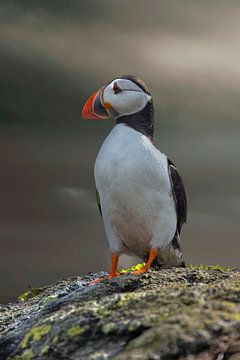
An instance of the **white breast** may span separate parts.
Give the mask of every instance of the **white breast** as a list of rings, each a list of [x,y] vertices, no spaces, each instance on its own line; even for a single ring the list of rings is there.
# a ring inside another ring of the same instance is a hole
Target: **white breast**
[[[105,229],[110,246],[111,251],[120,253],[125,251],[143,257],[148,253],[150,247],[155,247],[160,248],[168,244],[173,238],[175,233],[177,220],[175,206],[168,171],[167,159],[151,142],[147,137],[124,124],[118,124],[113,129],[104,142],[99,152],[96,160],[94,169],[96,186],[99,193],[101,204]]]

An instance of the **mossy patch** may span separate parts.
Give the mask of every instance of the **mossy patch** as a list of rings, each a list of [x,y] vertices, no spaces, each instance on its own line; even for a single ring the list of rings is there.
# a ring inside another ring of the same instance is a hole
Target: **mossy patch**
[[[82,334],[86,331],[85,330],[83,327],[79,326],[72,326],[74,327],[70,327],[67,331],[67,335],[71,337],[77,336]]]
[[[25,292],[18,296],[18,300],[23,301],[25,301],[34,297],[38,295],[45,290],[43,289],[45,288],[30,288],[29,290]]]
[[[54,345],[58,343],[59,339],[59,335],[55,335],[52,340],[52,344]]]
[[[44,303],[49,303],[53,301],[59,297],[56,295],[49,295],[51,296],[47,296],[44,300]]]
[[[188,268],[196,270],[205,270],[203,271],[216,270],[221,271],[232,270],[229,268],[225,268],[219,265],[220,264],[212,265],[203,265],[205,264],[195,265],[190,264],[186,266]],[[119,273],[128,273],[133,271],[142,269],[145,265],[145,263],[144,262],[132,266],[126,269],[121,269],[120,268]]]
[[[105,316],[109,315],[110,311],[106,306],[102,305],[101,305],[96,309],[94,309],[93,313],[95,313],[99,316],[101,317],[105,317]]]
[[[232,314],[232,318],[235,322],[236,321],[240,322],[240,312],[235,312],[237,313]]]
[[[114,308],[118,308],[123,306],[128,303],[134,298],[134,294],[130,293],[131,294],[121,294],[118,301],[117,301],[115,305],[114,303]]]
[[[34,358],[34,354],[33,354],[32,350],[28,350],[30,349],[26,350],[20,355],[16,355],[16,356],[11,359],[13,360],[32,360]]]
[[[188,267],[186,268],[188,268],[196,270],[209,271],[213,270],[214,272],[214,270],[223,271],[232,270],[229,268],[225,268],[217,264],[218,265],[203,265],[205,264],[195,265],[190,264],[186,266]]]
[[[51,329],[51,325],[47,324],[44,325],[35,327],[34,327],[25,335],[23,339],[20,343],[20,347],[23,349],[27,347],[29,343],[30,340],[36,341],[40,341],[42,338],[44,336],[49,333],[49,332]]]
[[[0,347],[0,359],[16,360],[51,359],[63,360],[73,358],[94,358],[102,354],[107,359],[115,358],[123,360],[140,357],[147,359],[150,353],[152,358],[183,358],[186,354],[190,356],[198,355],[199,349],[209,349],[210,344],[215,344],[219,336],[224,336],[228,340],[230,335],[235,334],[239,329],[240,320],[239,287],[240,272],[236,270],[226,270],[218,266],[201,265],[184,268],[163,269],[157,270],[151,269],[142,276],[136,276],[125,274],[112,280],[103,282],[100,286],[87,286],[93,277],[103,277],[102,273],[88,275],[63,280],[46,288],[44,292],[31,301],[26,301],[0,306],[0,320],[3,327],[4,346]],[[126,271],[133,271],[145,264],[141,264]],[[56,294],[62,294],[56,301]]]
[[[142,325],[140,321],[136,320],[133,320],[132,322],[131,320],[127,327],[127,330],[130,332],[134,332],[138,330]]]
[[[220,306],[221,305],[225,308],[226,307],[231,309],[235,308],[236,304],[230,301],[226,301],[224,300],[220,302]]]
[[[111,333],[115,333],[117,329],[118,328],[116,323],[110,322],[107,323],[102,325],[101,328],[101,332],[106,335],[110,334]]]
[[[47,353],[50,347],[48,344],[46,345],[44,345],[40,350],[40,355],[43,355]]]

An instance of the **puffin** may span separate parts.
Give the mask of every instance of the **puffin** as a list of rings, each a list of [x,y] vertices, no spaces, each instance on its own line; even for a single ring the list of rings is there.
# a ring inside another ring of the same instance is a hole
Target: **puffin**
[[[158,268],[181,267],[185,266],[180,243],[180,234],[182,226],[187,221],[187,199],[184,184],[178,170],[172,161],[154,145],[154,110],[152,97],[145,83],[133,75],[116,77],[91,95],[82,109],[82,118],[86,120],[104,120],[114,118],[115,125],[104,141],[97,155],[94,167],[94,173],[97,203],[102,217],[111,255],[111,269],[107,277],[94,280],[93,283],[104,279],[118,276],[117,267],[120,254],[134,255],[144,260],[145,264],[142,268],[131,272],[137,275],[147,272],[151,266]]]

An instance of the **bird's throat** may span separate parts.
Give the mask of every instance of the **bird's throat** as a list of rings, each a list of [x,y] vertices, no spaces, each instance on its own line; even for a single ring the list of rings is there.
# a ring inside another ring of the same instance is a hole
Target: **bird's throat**
[[[136,113],[128,115],[121,116],[115,120],[117,124],[122,123],[123,123],[131,127],[135,130],[145,135],[152,141],[153,141],[154,129],[154,113],[153,104],[151,100],[141,111],[140,111]]]

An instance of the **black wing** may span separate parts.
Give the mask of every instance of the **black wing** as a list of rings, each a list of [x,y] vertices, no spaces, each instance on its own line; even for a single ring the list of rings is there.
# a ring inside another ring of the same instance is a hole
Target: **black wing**
[[[96,198],[98,206],[101,216],[102,216],[102,212],[100,200],[100,197],[97,188],[96,191]]]
[[[170,182],[171,180],[172,189],[175,201],[177,214],[177,229],[179,234],[180,234],[183,223],[186,223],[187,217],[187,199],[183,181],[177,169],[170,159],[168,159],[168,163]]]

